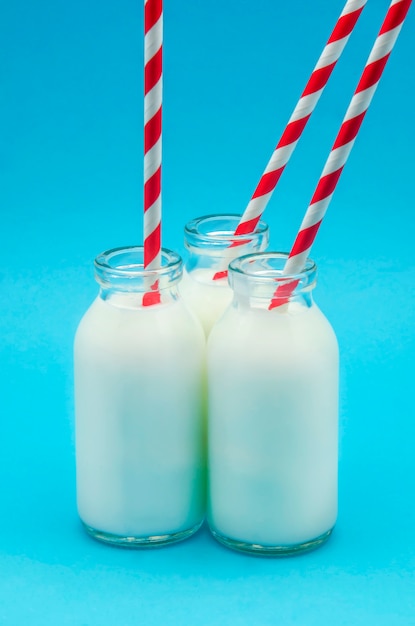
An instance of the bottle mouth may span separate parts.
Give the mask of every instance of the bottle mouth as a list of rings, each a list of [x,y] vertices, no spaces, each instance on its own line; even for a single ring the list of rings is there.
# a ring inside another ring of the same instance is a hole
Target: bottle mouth
[[[262,220],[259,221],[253,233],[239,235],[235,235],[235,231],[241,219],[241,215],[235,214],[215,214],[200,217],[190,221],[185,226],[185,244],[188,249],[195,247],[195,248],[218,249],[222,250],[227,248],[232,245],[239,246],[245,244],[258,244],[264,241],[266,246],[269,236],[268,232],[269,228],[266,222]]]
[[[161,265],[157,268],[144,268],[144,246],[127,246],[111,249],[103,252],[96,257],[94,262],[95,274],[97,280],[100,285],[107,287],[121,288],[123,290],[146,290],[152,282],[158,281],[158,291],[180,280],[182,275],[182,260],[179,254],[163,247],[161,253]]]
[[[311,259],[306,259],[303,270],[297,273],[287,273],[284,270],[289,254],[284,252],[263,252],[249,254],[233,259],[229,265],[229,282],[234,289],[238,289],[242,280],[246,281],[257,286],[260,291],[257,293],[263,293],[264,297],[268,297],[276,287],[290,283],[295,283],[295,293],[312,290],[316,284],[317,268],[315,262]]]

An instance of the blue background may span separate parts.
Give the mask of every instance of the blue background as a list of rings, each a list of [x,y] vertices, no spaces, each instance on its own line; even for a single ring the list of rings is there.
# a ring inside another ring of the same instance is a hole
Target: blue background
[[[127,551],[106,547],[85,536],[76,517],[74,471],[72,343],[77,323],[97,292],[91,264],[101,250],[142,241],[142,6],[135,2],[41,0],[2,2],[0,33],[1,48],[0,143],[1,258],[0,625],[63,626],[152,625],[233,626],[246,625],[415,625],[415,486],[413,376],[415,355],[414,270],[414,9],[410,11],[311,253],[321,272],[315,298],[337,331],[341,353],[340,515],[334,535],[321,550],[291,559],[267,560],[236,554],[216,544],[205,529],[187,542],[155,551]],[[163,204],[163,245],[183,252],[183,224],[193,217],[216,212],[242,212],[344,4],[340,1],[210,0],[165,0]],[[387,0],[370,0],[265,214],[271,228],[271,249],[289,250],[387,7]]]

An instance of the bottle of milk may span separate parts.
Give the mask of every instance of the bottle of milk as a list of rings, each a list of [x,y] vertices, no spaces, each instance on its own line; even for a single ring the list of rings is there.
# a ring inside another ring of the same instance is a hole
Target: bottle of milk
[[[175,253],[163,248],[161,269],[143,270],[143,247],[128,247],[105,252],[95,259],[95,275],[100,288],[98,296],[82,319],[76,333],[74,353],[75,377],[77,499],[79,515],[87,532],[95,538],[112,544],[135,547],[165,544],[187,538],[199,528],[204,518],[205,490],[204,427],[202,417],[202,385],[205,356],[205,338],[201,325],[183,304],[177,288],[182,274],[182,259]],[[159,295],[150,306],[143,306],[143,294],[153,293],[156,286]]]
[[[198,218],[191,221],[185,226],[185,245],[188,252],[182,281],[180,285],[180,291],[188,307],[197,315],[203,326],[207,337],[216,320],[222,315],[232,299],[232,291],[228,284],[227,273],[229,262],[234,258],[248,253],[264,251],[268,247],[269,235],[268,225],[261,220],[258,224],[255,232],[248,235],[233,235],[240,221],[241,215],[226,214],[228,215],[211,215]]]
[[[281,276],[287,255],[272,252],[247,255],[232,261],[229,267],[229,281],[234,293],[233,302],[211,331],[208,341],[208,400],[209,526],[215,538],[231,548],[262,554],[289,554],[317,547],[329,537],[335,524],[337,512],[338,414],[338,346],[332,327],[314,302],[312,294],[316,281],[316,265],[308,259],[304,271],[295,276]],[[282,299],[270,310],[269,305],[277,287],[294,280],[299,282],[289,299]]]

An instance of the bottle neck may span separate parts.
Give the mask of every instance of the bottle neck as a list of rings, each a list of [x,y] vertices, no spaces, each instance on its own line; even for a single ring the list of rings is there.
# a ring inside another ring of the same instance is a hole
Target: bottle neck
[[[235,258],[245,254],[264,251],[268,247],[269,235],[268,225],[264,221],[259,222],[254,232],[247,235],[234,235],[241,216],[229,214],[227,215],[213,215],[201,217],[191,221],[185,227],[185,246],[188,253],[185,266],[188,273],[198,270],[213,272],[226,272],[229,264]]]
[[[158,304],[164,304],[176,300],[178,296],[178,284],[182,276],[182,261],[179,255],[167,249],[163,249],[161,255],[161,267],[152,269],[144,268],[144,251],[142,246],[133,246],[109,250],[99,255],[95,260],[95,276],[100,288],[99,297],[117,306],[133,308]]]
[[[313,261],[308,258],[302,272],[295,274],[285,274],[284,269],[289,255],[283,253],[266,252],[246,255],[233,260],[229,266],[229,282],[234,294],[234,302],[237,306],[282,312],[298,312],[312,307],[314,303],[312,293],[316,283],[317,268]]]

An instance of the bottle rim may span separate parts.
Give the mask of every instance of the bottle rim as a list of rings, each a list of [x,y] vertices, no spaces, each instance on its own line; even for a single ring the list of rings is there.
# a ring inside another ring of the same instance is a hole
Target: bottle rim
[[[148,280],[161,280],[159,288],[163,288],[163,284],[167,278],[169,285],[181,278],[182,272],[182,258],[178,253],[166,248],[162,248],[161,253],[161,266],[157,268],[144,268],[144,246],[131,245],[119,247],[107,250],[99,254],[94,260],[95,274],[99,283],[107,285],[114,281],[129,281],[133,283],[135,281],[145,282]]]
[[[231,261],[229,265],[229,278],[243,276],[250,280],[266,285],[272,285],[293,282],[299,283],[296,291],[305,287],[312,288],[315,284],[317,269],[316,263],[311,259],[307,257],[302,271],[295,273],[284,273],[284,268],[289,256],[288,252],[277,252],[267,251],[247,254],[236,258]]]
[[[239,245],[267,236],[269,228],[268,224],[260,219],[253,233],[235,235],[235,231],[241,219],[241,215],[237,214],[229,213],[227,214],[214,214],[202,216],[189,221],[185,226],[185,243],[188,247],[194,245],[214,248],[218,247],[223,248],[228,246],[233,243]]]

